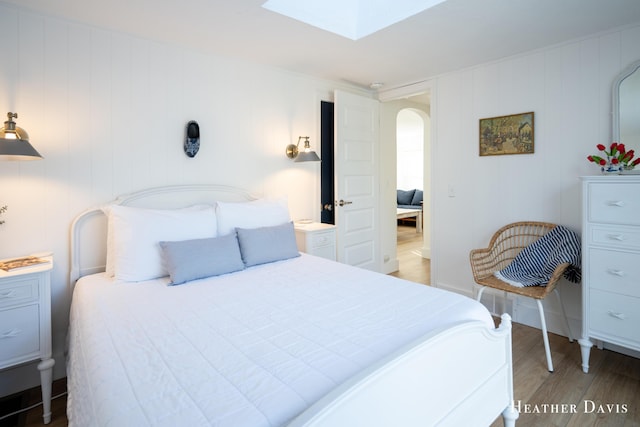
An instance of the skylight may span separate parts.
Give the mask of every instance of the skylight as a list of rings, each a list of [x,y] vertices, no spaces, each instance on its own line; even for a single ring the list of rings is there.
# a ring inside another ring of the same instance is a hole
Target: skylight
[[[445,1],[446,0],[268,0],[262,6],[267,9],[353,40],[360,39]]]

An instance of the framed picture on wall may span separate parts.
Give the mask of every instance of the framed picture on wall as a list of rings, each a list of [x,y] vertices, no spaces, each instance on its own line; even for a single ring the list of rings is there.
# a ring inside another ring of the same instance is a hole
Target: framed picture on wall
[[[529,112],[503,116],[480,119],[479,124],[479,156],[487,156],[511,154],[530,154],[534,153],[534,112]]]

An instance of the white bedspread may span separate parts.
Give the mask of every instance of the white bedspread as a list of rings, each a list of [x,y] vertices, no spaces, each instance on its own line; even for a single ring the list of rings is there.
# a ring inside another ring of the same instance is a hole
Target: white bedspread
[[[274,426],[284,425],[337,385],[366,366],[433,329],[471,319],[483,321],[492,329],[493,321],[484,307],[470,298],[302,254],[299,258],[253,267],[242,272],[201,280],[178,286],[167,286],[168,278],[136,283],[116,283],[102,274],[83,277],[76,285],[73,297],[69,338],[68,383],[68,414],[70,425],[78,427],[101,426]]]

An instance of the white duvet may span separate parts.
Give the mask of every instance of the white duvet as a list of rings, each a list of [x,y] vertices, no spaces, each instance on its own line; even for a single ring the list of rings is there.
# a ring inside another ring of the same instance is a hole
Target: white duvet
[[[68,367],[68,415],[70,426],[210,426],[249,427],[284,425],[337,385],[370,364],[433,329],[467,320],[482,320],[492,329],[493,321],[483,305],[463,296],[303,254],[298,258],[250,268],[241,272],[200,280],[177,286],[167,286],[168,278],[136,283],[115,282],[101,274],[84,277],[76,285],[72,301]]]

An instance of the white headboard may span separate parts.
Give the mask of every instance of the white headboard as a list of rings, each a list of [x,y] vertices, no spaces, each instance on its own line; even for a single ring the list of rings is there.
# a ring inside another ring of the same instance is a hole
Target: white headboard
[[[107,223],[105,214],[102,210],[103,206],[115,204],[119,205],[159,209],[173,209],[186,207],[197,204],[212,204],[217,201],[237,202],[255,200],[257,197],[246,191],[238,188],[228,186],[208,184],[178,185],[152,188],[124,195],[102,206],[89,209],[78,215],[71,224],[70,249],[70,285],[72,289],[78,279],[86,275],[105,271],[107,239]]]

